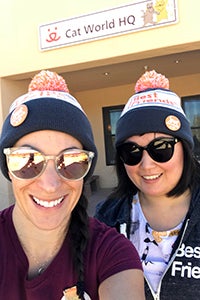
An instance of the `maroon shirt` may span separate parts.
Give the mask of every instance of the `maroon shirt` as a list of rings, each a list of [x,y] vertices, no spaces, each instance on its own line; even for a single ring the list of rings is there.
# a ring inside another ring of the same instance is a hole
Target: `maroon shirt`
[[[27,280],[28,262],[25,254],[21,246],[12,221],[12,213],[13,207],[9,207],[0,213],[0,299],[17,300],[41,300],[45,299],[52,300],[61,300],[63,296],[63,290],[76,285],[77,281],[77,277],[73,270],[72,261],[69,250],[69,236],[67,235],[62,247],[56,257],[45,271],[37,277],[31,280]],[[85,290],[92,300],[98,300],[98,288],[101,282],[110,276],[121,271],[128,269],[142,269],[139,257],[135,249],[130,241],[120,234],[114,229],[109,227],[95,219],[90,218],[90,229],[91,235],[85,255]]]

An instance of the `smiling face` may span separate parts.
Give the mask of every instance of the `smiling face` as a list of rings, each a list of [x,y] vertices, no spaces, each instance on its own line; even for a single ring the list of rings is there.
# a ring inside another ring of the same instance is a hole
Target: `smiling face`
[[[72,211],[79,200],[82,191],[83,183],[83,179],[76,181],[69,181],[60,177],[56,171],[54,160],[49,160],[45,170],[40,176],[34,179],[22,180],[16,178],[9,174],[10,178],[11,178],[13,190],[16,202],[14,210],[14,215],[18,214],[26,220],[30,222],[35,226],[41,229],[47,230],[48,229],[54,229],[67,226]],[[65,133],[49,130],[42,130],[27,135],[18,140],[14,146],[17,147],[28,146],[36,149],[47,155],[58,155],[62,150],[70,148],[76,148],[81,149],[83,148],[80,142],[73,137]]]
[[[166,196],[168,192],[172,190],[178,183],[183,171],[183,165],[184,157],[183,148],[181,142],[178,142],[174,147],[174,153],[172,157],[169,161],[162,163],[157,162],[152,159],[146,151],[143,151],[143,155],[141,161],[137,165],[131,166],[124,164],[127,174],[131,180],[143,194],[147,197],[159,197]],[[168,135],[160,133],[149,133],[139,136],[133,136],[126,141],[134,142],[141,146],[145,146],[154,139],[160,137],[169,137]]]

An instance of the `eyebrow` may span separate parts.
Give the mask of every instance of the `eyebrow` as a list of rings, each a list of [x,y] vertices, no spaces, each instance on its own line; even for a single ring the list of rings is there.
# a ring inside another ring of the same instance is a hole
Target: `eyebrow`
[[[36,147],[34,147],[28,144],[24,144],[20,146],[16,146],[20,148],[21,147],[27,147],[42,153],[43,155],[44,153],[44,152]],[[77,149],[84,150],[75,146],[70,146],[72,147],[61,149],[63,150],[59,151],[59,153],[66,150]]]

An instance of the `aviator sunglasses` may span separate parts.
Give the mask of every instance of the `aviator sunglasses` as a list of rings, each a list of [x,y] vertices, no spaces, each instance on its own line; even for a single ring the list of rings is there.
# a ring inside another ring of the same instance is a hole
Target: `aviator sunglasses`
[[[16,147],[12,148],[5,148],[4,153],[6,156],[8,168],[10,173],[15,177],[19,179],[31,179],[39,177],[44,171],[46,167],[48,160],[54,160],[56,170],[59,175],[66,180],[79,180],[86,176],[91,166],[92,160],[94,156],[93,152],[75,148],[71,149],[67,149],[60,152],[57,156],[51,155],[45,155],[37,150],[30,147]]]
[[[146,150],[149,155],[153,160],[157,162],[162,163],[169,161],[172,157],[174,152],[174,145],[180,141],[176,138],[172,137],[160,137],[151,141],[148,145],[143,147],[133,142],[126,142],[118,146],[117,147],[117,151],[120,157],[123,162],[124,163],[131,166],[137,165],[141,160],[142,159],[143,151]]]

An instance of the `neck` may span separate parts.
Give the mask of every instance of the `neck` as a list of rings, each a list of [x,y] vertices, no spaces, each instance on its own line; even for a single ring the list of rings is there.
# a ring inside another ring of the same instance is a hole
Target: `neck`
[[[182,221],[183,221],[188,211],[190,203],[190,199],[191,195],[189,189],[180,196],[176,197],[169,197],[165,196],[161,197],[148,197],[140,192],[139,195],[140,202],[144,215],[151,227],[155,230],[160,231],[169,230],[175,227]]]
[[[32,278],[41,274],[48,266],[52,261],[57,254],[60,249],[62,245],[68,230],[65,226],[49,230],[44,230],[37,227],[24,216],[20,209],[15,207],[13,213],[13,221],[15,228],[22,247],[26,255],[29,262],[29,272],[28,277]]]

